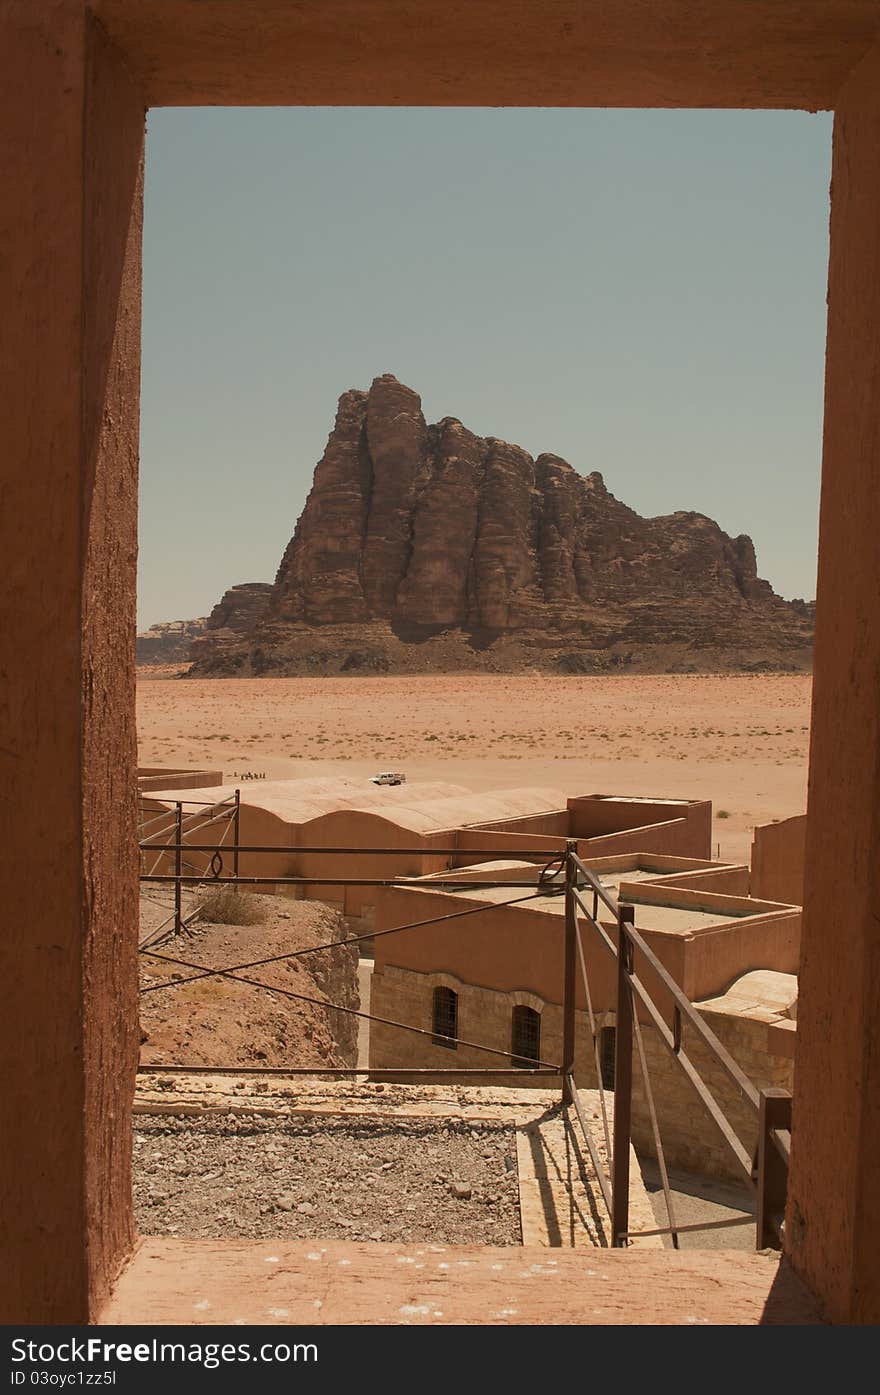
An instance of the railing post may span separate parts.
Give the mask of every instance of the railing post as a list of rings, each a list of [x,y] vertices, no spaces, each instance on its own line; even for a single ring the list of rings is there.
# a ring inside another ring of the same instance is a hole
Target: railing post
[[[790,1130],[792,1097],[789,1091],[777,1087],[760,1091],[760,1105],[757,1174],[756,1249],[782,1249],[781,1227],[785,1212],[788,1174],[788,1166],[772,1136],[774,1129]]]
[[[562,1079],[562,1105],[572,1104],[569,1076],[574,1071],[575,1057],[575,991],[577,960],[577,928],[575,890],[577,882],[577,871],[574,858],[577,848],[576,840],[567,840],[565,858],[565,921],[563,1007]]]
[[[176,834],[175,839],[177,846],[175,854],[175,933],[180,935],[182,928],[182,885],[180,879],[182,875],[182,802],[178,801],[176,805]]]
[[[235,793],[234,822],[234,837],[233,874],[237,878],[239,874],[240,810],[240,789],[236,788]]]
[[[626,931],[626,925],[635,923],[633,906],[620,905],[618,920],[618,969],[615,1050],[614,1114],[613,1137],[612,1247],[626,1246],[629,1222],[630,1148],[631,1137],[633,1012],[632,995],[628,975],[632,968],[632,946]]]

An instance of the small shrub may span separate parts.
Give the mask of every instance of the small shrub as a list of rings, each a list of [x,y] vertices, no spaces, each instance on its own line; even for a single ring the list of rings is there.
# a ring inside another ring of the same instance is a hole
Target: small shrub
[[[726,819],[730,817],[730,812],[726,810],[718,810],[716,816],[719,819]]]
[[[265,908],[252,895],[231,886],[220,886],[206,892],[201,902],[200,913],[202,919],[210,923],[238,925],[252,925],[266,920]]]

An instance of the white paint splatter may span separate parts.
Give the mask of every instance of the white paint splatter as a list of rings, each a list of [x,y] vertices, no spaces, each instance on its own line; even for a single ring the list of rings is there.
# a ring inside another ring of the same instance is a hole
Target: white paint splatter
[[[426,1305],[420,1305],[404,1304],[399,1309],[399,1313],[404,1317],[412,1316],[429,1315],[431,1309]]]
[[[194,1309],[203,1311],[209,1309],[211,1305],[208,1299],[203,1299],[193,1304]]]
[[[285,1308],[272,1308],[268,1310],[268,1315],[275,1318],[285,1318],[289,1316],[289,1310]]]
[[[276,1264],[280,1262],[279,1257],[274,1255],[270,1256],[266,1256],[263,1261],[268,1264]]]

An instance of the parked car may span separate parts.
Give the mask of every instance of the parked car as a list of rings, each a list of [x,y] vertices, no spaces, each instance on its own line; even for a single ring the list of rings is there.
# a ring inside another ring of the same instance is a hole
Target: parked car
[[[398,772],[384,772],[374,775],[371,779],[372,783],[379,785],[400,785],[406,782],[405,774]]]

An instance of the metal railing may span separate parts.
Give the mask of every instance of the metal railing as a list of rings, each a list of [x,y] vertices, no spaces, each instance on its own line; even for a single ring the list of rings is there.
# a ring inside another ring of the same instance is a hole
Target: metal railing
[[[507,1067],[268,1067],[152,1065],[144,1069],[199,1074],[228,1072],[297,1075],[368,1076],[372,1079],[474,1077],[511,1080],[537,1077],[560,1080],[567,1124],[573,1130],[570,1111],[577,1120],[610,1221],[611,1245],[622,1246],[638,1236],[669,1236],[677,1249],[680,1234],[756,1223],[757,1248],[781,1247],[790,1137],[790,1094],[781,1090],[757,1090],[634,925],[634,908],[615,899],[578,855],[575,839],[548,862],[546,849],[516,851],[518,860],[537,864],[532,879],[497,880],[452,871],[373,878],[341,875],[333,877],[239,875],[240,855],[316,854],[330,856],[461,857],[461,848],[241,845],[238,838],[240,804],[237,789],[233,801],[207,806],[213,814],[187,823],[177,803],[172,821],[140,842],[141,852],[175,857],[174,873],[141,872],[141,882],[175,887],[174,932],[197,914],[181,917],[180,898],[182,886],[366,887],[433,891],[490,889],[523,890],[524,894],[280,954],[216,968],[158,950],[155,932],[141,943],[140,954],[192,972],[142,988],[142,994],[178,988],[203,978],[222,977],[301,1003],[308,1003],[429,1039],[465,1047],[511,1062]],[[522,905],[556,894],[565,896],[562,1002],[562,1060],[556,1063],[537,1058],[531,1068],[521,1066],[521,1053],[463,1039],[333,1003],[250,977],[249,970],[484,913]],[[642,1028],[644,1018],[682,1071],[719,1132],[743,1178],[756,1195],[757,1222],[750,1216],[689,1225],[677,1224]],[[669,1225],[639,1232],[629,1229],[629,1208],[634,1049],[635,1045]],[[584,949],[583,930],[587,930],[616,964],[616,1009],[613,1119],[611,1123],[599,1047],[599,1029]],[[752,1158],[682,1040],[685,1025],[728,1079],[758,1125],[758,1145]],[[575,1080],[578,969],[587,1011],[608,1169],[604,1165]],[[235,842],[193,843],[187,838],[219,819],[233,819]],[[671,1022],[643,982],[646,968],[661,985]],[[184,852],[211,856],[203,870],[184,871]],[[466,849],[473,861],[497,859],[498,849]],[[232,875],[224,875],[224,853],[233,857]],[[156,842],[163,834],[174,834],[174,841]]]
[[[159,879],[151,876],[167,854],[173,851],[175,870],[171,880],[173,887],[173,906],[168,916],[145,936],[140,947],[159,944],[176,935],[186,932],[189,924],[198,916],[200,908],[198,904],[184,917],[182,895],[184,880],[184,868],[193,869],[193,863],[183,858],[184,851],[193,850],[189,837],[211,827],[219,821],[226,824],[223,835],[213,847],[215,851],[221,849],[231,831],[233,839],[234,853],[233,873],[237,876],[239,864],[240,810],[240,792],[237,788],[232,794],[222,801],[176,800],[168,808],[147,814],[146,804],[162,802],[143,795],[139,799],[139,847],[141,858],[141,883]],[[151,850],[157,853],[149,872],[145,871],[145,852]],[[205,874],[191,883],[197,889],[206,884],[210,878]],[[173,835],[173,842],[157,844],[154,840],[166,834]],[[145,841],[146,830],[152,830]],[[184,814],[184,808],[193,810]]]

